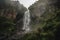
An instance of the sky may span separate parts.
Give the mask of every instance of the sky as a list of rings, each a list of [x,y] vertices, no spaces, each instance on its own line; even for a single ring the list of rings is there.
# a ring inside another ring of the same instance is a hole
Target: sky
[[[35,2],[39,0],[17,0],[27,8]]]

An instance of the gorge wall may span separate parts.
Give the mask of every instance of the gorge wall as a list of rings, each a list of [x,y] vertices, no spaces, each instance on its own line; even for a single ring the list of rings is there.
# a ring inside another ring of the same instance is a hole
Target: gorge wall
[[[23,5],[19,3],[19,1],[11,1],[11,0],[0,0],[0,40],[10,40],[11,39],[12,40],[12,36],[15,36],[15,34],[18,35],[16,34],[17,33],[17,31],[21,31],[21,29],[23,27],[23,16],[25,12],[27,10]],[[13,34],[13,35],[10,34]],[[8,35],[8,38],[7,38]],[[4,35],[2,36],[2,35]],[[9,39],[9,38],[11,38]]]

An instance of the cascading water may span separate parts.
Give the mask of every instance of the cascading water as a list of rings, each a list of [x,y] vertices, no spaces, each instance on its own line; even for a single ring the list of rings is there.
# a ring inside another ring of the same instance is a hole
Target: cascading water
[[[23,23],[23,30],[25,30],[25,32],[29,32],[30,30],[30,13],[28,9],[24,14]]]

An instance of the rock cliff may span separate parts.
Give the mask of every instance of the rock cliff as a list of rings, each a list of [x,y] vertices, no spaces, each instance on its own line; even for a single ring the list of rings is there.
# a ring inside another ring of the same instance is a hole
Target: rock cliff
[[[52,13],[56,10],[56,8],[60,7],[59,6],[58,2],[59,4],[59,0],[40,0],[36,2],[29,7],[29,8],[31,15],[31,25],[35,25],[38,26],[39,25],[40,27],[40,23],[41,23],[43,18],[41,17],[47,18],[49,17],[45,15],[49,15],[47,14]],[[42,19],[41,20],[41,18],[42,18]]]

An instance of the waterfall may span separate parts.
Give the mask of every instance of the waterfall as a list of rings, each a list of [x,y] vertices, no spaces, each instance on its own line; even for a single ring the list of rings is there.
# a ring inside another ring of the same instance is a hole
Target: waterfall
[[[28,9],[24,14],[23,23],[23,30],[25,30],[25,32],[29,32],[30,30],[30,13]]]

